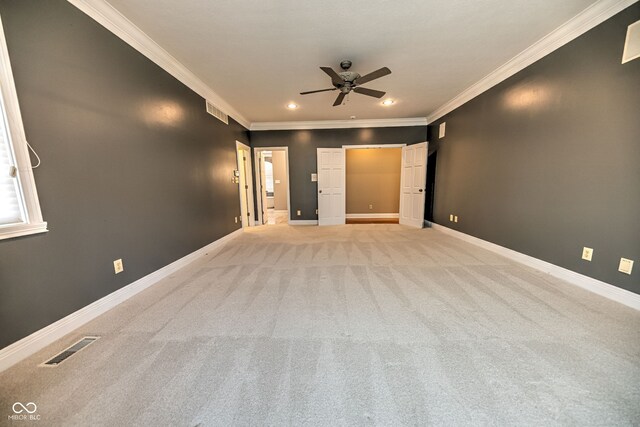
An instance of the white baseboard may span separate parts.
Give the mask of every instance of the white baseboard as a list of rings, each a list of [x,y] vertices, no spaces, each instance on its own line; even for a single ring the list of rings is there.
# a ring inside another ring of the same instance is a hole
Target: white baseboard
[[[395,219],[399,218],[399,213],[358,213],[354,214],[346,214],[346,219]]]
[[[273,212],[276,213],[288,213],[288,210],[284,209],[285,210],[275,210],[274,208]]]
[[[318,220],[289,220],[288,223],[290,225],[318,225]]]
[[[211,251],[219,248],[242,233],[242,229],[239,229],[177,260],[94,302],[67,316],[0,350],[0,372],[3,371],[92,320],[121,303],[165,278]]]
[[[431,228],[494,252],[505,257],[566,281],[572,284],[614,301],[635,309],[640,311],[640,295],[596,279],[581,274],[513,250],[481,239],[449,228],[438,224],[425,221]]]

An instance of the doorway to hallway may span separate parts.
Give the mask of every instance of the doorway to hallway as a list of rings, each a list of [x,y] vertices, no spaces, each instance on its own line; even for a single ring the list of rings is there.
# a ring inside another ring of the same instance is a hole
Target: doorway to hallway
[[[254,149],[255,161],[257,170],[255,176],[256,184],[257,224],[270,225],[288,223],[290,218],[289,178],[288,147],[263,147]]]

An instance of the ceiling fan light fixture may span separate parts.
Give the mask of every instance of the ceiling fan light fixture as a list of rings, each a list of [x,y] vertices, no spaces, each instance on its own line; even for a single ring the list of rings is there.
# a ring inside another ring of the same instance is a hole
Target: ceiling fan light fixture
[[[292,102],[287,104],[287,108],[293,110],[298,108],[298,105]]]
[[[362,87],[361,85],[385,76],[391,74],[391,69],[384,67],[363,76],[356,72],[348,71],[351,66],[351,61],[344,60],[340,65],[343,71],[338,73],[330,67],[321,67],[319,68],[330,77],[333,88],[329,88],[309,91],[300,92],[300,95],[304,95],[332,91],[340,91],[332,106],[341,106],[345,97],[353,91],[358,94],[364,95],[380,99],[385,96],[386,92],[378,90]]]
[[[391,99],[387,99],[382,102],[382,105],[387,106],[393,105],[395,102],[395,101]]]

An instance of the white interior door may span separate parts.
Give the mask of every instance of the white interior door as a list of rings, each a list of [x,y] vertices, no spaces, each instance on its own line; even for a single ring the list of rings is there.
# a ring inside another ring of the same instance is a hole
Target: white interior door
[[[266,225],[268,218],[268,212],[266,184],[265,163],[264,156],[264,152],[259,152],[259,158],[260,180],[260,187],[261,213],[261,223]]]
[[[400,203],[400,224],[421,228],[424,226],[424,215],[426,190],[426,173],[428,149],[428,142],[421,143],[408,146],[402,148],[402,165]]]
[[[241,221],[243,227],[251,226],[255,225],[254,220],[255,215],[254,212],[253,193],[252,176],[253,176],[250,157],[250,148],[236,140],[238,168],[240,174],[239,179],[240,206],[241,208]]]
[[[319,225],[336,225],[345,224],[345,154],[343,148],[332,149],[326,148],[317,148],[317,155],[318,187],[318,219]]]

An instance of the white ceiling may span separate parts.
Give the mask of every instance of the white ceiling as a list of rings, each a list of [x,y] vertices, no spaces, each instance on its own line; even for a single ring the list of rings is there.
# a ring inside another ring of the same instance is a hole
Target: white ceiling
[[[196,75],[251,122],[348,119],[352,116],[362,119],[425,117],[452,98],[591,5],[595,0],[340,0],[214,0],[107,0],[112,5]],[[385,91],[397,104],[384,108],[377,99],[352,93],[346,105],[332,107],[336,91],[302,96],[298,92],[332,87],[329,78],[317,67],[330,66],[337,70],[342,59],[353,60],[352,70],[363,75],[384,66],[392,69],[392,74],[362,86]],[[301,108],[292,111],[285,108],[288,102],[296,102]]]

